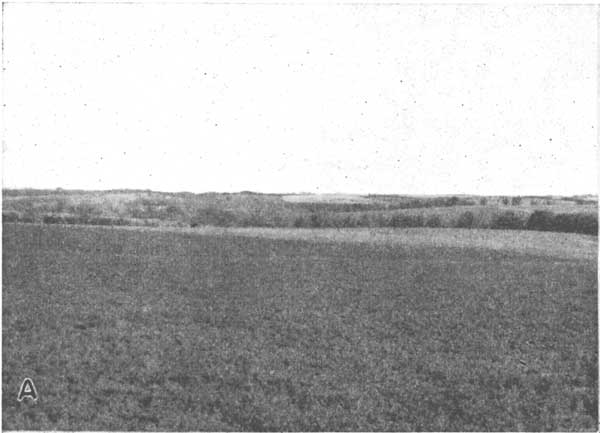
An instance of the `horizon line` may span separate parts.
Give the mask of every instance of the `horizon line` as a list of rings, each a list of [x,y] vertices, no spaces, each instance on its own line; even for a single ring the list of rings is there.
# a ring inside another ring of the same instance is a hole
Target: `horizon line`
[[[148,188],[115,188],[97,189],[56,187],[52,188],[24,187],[8,187],[2,186],[2,191],[16,191],[21,190],[38,191],[87,192],[91,193],[95,192],[108,193],[117,191],[171,194],[245,194],[268,195],[309,195],[324,196],[328,195],[365,196],[430,196],[434,197],[445,196],[466,196],[489,197],[566,197],[592,196],[598,198],[598,193],[579,193],[571,194],[539,193],[529,194],[531,193],[516,194],[512,193],[496,194],[470,193],[430,193],[370,192],[366,193],[352,192],[313,192],[309,191],[283,192],[270,192],[250,190],[226,191],[207,190],[198,192],[183,190],[176,191],[172,190],[155,190]]]

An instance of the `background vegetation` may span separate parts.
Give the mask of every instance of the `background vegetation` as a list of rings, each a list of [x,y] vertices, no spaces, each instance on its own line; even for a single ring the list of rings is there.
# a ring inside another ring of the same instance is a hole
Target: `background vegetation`
[[[228,227],[298,227],[309,228],[332,227],[442,227],[538,230],[583,233],[597,235],[598,229],[597,198],[589,196],[567,197],[554,197],[550,196],[524,197],[429,196],[423,197],[392,195],[353,196],[349,195],[296,195],[260,194],[251,192],[194,194],[190,193],[165,193],[131,190],[94,191],[33,190],[3,190],[3,221],[57,224],[172,226],[197,226],[208,225]]]

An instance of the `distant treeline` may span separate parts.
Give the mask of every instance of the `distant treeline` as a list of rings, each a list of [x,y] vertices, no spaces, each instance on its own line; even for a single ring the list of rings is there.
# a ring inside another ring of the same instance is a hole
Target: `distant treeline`
[[[576,233],[598,235],[598,218],[596,214],[573,213],[555,213],[547,211],[534,211],[529,216],[511,211],[501,211],[492,216],[491,220],[484,222],[471,211],[462,212],[449,220],[443,214],[419,215],[356,213],[345,214],[335,213],[310,213],[294,217],[275,215],[263,218],[257,215],[238,215],[229,211],[211,208],[203,210],[193,217],[189,225],[195,227],[206,225],[229,227],[285,227],[308,228],[340,228],[379,227],[406,228],[416,227],[481,228],[509,230],[532,230]],[[19,222],[51,224],[75,224],[116,226],[131,225],[155,226],[166,225],[155,219],[133,218],[121,218],[97,216],[71,215],[43,215],[37,218],[8,211],[3,213],[3,222]],[[166,221],[167,225],[188,226],[184,223]]]
[[[460,198],[456,196],[444,197],[419,198],[399,196],[388,196],[369,196],[373,201],[366,203],[335,203],[321,202],[289,203],[294,207],[306,210],[313,213],[326,212],[353,212],[375,210],[412,209],[436,207],[468,206],[478,204],[478,202],[471,198]]]
[[[282,218],[269,221],[239,218],[234,213],[213,209],[196,216],[191,223],[192,227],[204,225],[249,227],[250,226],[276,227],[319,228],[390,227],[395,228],[426,227],[483,228],[509,230],[529,230],[567,232],[598,235],[598,218],[596,214],[586,213],[555,213],[547,211],[537,210],[530,214],[503,210],[496,211],[484,219],[472,211],[458,212],[450,216],[444,213],[427,215],[394,213],[377,213],[359,212],[342,214],[338,213],[314,212],[304,215],[296,216],[292,221]]]
[[[361,201],[337,202],[288,202],[280,195],[248,192],[240,193],[160,193],[144,190],[83,191],[45,190],[4,190],[3,221],[51,224],[129,225],[196,227],[204,225],[242,227],[288,227],[307,228],[332,227],[341,228],[364,227],[449,227],[558,231],[598,235],[597,210],[588,204],[596,202],[583,196],[559,199],[551,197],[484,197],[456,196],[418,197],[387,195],[362,196]],[[555,211],[534,209],[530,206],[558,205]],[[570,200],[569,212],[561,212],[560,201]],[[573,206],[573,202],[583,205],[579,211]]]
[[[2,214],[3,222],[22,222],[31,223],[40,222],[44,224],[73,224],[96,225],[113,225],[117,226],[130,225],[134,225],[134,220],[130,220],[123,218],[99,217],[89,217],[73,215],[43,215],[40,220],[28,215],[19,215],[18,213],[9,211]]]

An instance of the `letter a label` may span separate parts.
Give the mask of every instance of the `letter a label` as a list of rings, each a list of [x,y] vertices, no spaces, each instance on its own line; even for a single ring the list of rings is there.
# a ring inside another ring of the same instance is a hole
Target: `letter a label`
[[[26,398],[29,398],[35,401],[38,397],[33,381],[29,378],[25,378],[21,386],[17,399],[20,402]]]

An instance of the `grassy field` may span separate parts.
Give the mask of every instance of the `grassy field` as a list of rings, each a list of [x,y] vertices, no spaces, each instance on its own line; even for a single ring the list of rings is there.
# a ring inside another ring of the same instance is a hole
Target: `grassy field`
[[[437,229],[377,230],[158,229],[22,224],[3,224],[3,318],[2,429],[119,430],[296,430],[310,431],[389,430],[596,430],[598,425],[597,322],[597,238],[592,236],[538,232]],[[16,402],[19,386],[24,377],[32,378],[40,395],[38,402]]]

